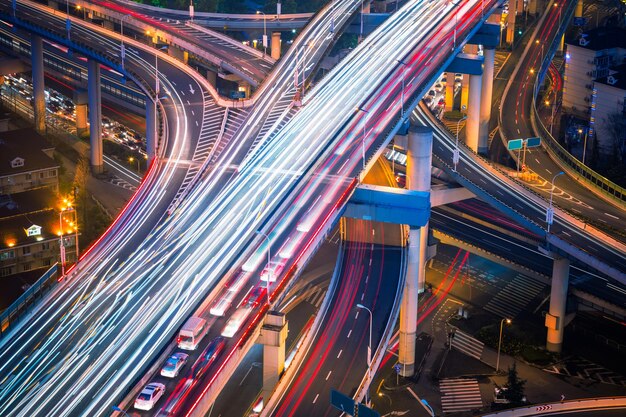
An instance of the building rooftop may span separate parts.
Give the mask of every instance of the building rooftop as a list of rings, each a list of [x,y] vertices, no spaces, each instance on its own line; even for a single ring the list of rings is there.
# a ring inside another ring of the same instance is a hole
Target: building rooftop
[[[9,195],[0,195],[0,220],[18,215],[32,213],[55,208],[55,204],[59,199],[58,195],[49,187],[45,187],[37,189]]]
[[[622,48],[626,49],[626,29],[618,27],[612,26],[610,27],[599,27],[588,31],[579,36],[574,40],[568,43],[596,51],[600,50],[616,48]]]
[[[58,167],[58,165],[52,157],[50,152],[54,147],[33,129],[28,128],[2,132],[0,132],[0,177],[38,170]]]
[[[17,247],[51,239],[56,237],[60,229],[58,212],[52,209],[48,209],[33,213],[22,214],[8,218],[0,219],[0,251],[12,247]],[[74,232],[67,226],[66,235]],[[69,221],[69,217],[63,218]]]
[[[610,69],[609,75],[595,80],[595,82],[611,86],[622,90],[626,90],[626,64],[623,64],[616,67]]]

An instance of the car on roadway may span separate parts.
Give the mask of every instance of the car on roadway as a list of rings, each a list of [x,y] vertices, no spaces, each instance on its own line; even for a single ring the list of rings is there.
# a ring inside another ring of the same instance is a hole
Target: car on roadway
[[[185,365],[188,359],[188,355],[182,352],[178,352],[171,355],[167,360],[163,366],[160,372],[161,376],[172,378],[177,377],[180,371]]]
[[[267,288],[264,286],[257,286],[252,288],[241,303],[242,306],[247,306],[250,308],[254,308],[260,304],[264,297],[266,297],[267,292]]]
[[[260,275],[260,280],[263,281],[275,282],[277,278],[283,270],[285,265],[285,259],[280,261],[272,261],[268,264],[265,267],[262,271]]]
[[[136,399],[134,403],[134,408],[142,410],[151,410],[162,396],[165,392],[165,384],[153,382],[146,385]]]
[[[219,336],[212,340],[199,357],[193,365],[192,370],[193,379],[199,379],[207,370],[211,365],[219,356],[226,346],[226,338]]]

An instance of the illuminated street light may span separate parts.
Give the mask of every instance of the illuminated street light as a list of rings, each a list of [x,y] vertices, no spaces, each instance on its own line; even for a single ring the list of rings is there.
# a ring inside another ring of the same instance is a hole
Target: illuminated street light
[[[270,254],[271,246],[271,242],[268,235],[260,230],[256,230],[255,232],[260,235],[264,237],[267,241],[267,262],[268,274],[266,282],[266,286],[267,298],[268,307],[271,307],[270,298],[270,282],[272,281],[273,269],[270,264],[271,260],[271,252]]]
[[[457,121],[456,132],[456,137],[455,148],[453,152],[453,162],[454,166],[453,171],[456,172],[458,163],[460,161],[459,140],[459,136],[460,124],[462,121],[467,119],[467,114]]]
[[[511,319],[505,318],[501,320],[500,325],[500,332],[499,339],[497,356],[496,367],[496,372],[500,371],[499,370],[500,355],[501,349],[502,340],[503,332],[503,325],[506,321],[507,325],[512,323]]]
[[[268,44],[268,40],[266,26],[266,15],[265,13],[261,11],[257,11],[256,14],[262,14],[263,16],[263,24],[264,30],[263,39],[264,53],[264,57],[265,57]]]
[[[129,157],[129,162],[132,164],[135,160],[137,163],[137,173],[140,174],[140,160],[139,158],[135,159],[136,158],[132,157],[133,156]]]
[[[551,226],[553,222],[554,213],[553,206],[553,193],[555,186],[555,181],[557,177],[564,174],[564,172],[558,172],[553,178],[551,183],[551,187],[549,205],[546,212],[547,233],[551,232],[550,231]]]
[[[369,314],[369,341],[367,355],[367,364],[368,368],[367,375],[366,405],[370,407],[370,399],[369,390],[371,382],[371,376],[372,354],[372,327],[373,315],[371,310],[367,307],[359,303],[355,306],[360,309],[365,309]]]

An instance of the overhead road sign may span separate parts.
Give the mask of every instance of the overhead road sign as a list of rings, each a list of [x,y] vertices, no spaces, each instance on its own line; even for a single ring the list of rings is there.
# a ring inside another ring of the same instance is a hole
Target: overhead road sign
[[[538,137],[530,137],[532,138],[528,138],[524,141],[526,142],[526,147],[539,147],[541,144],[541,139]]]
[[[522,149],[524,143],[524,139],[520,139],[522,138],[518,139],[509,140],[507,146],[508,150],[515,150]]]
[[[355,408],[356,404],[353,399],[338,391],[331,389],[331,399],[330,397],[331,405],[339,410],[349,415],[354,415]]]

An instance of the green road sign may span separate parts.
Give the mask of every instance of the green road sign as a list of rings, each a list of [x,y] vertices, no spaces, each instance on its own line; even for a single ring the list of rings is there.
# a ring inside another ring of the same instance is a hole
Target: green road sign
[[[512,140],[509,140],[507,146],[508,150],[515,150],[522,149],[523,145],[524,139],[516,139]]]
[[[541,144],[541,139],[538,137],[532,137],[526,139],[526,146],[530,148],[531,147],[539,147]]]

